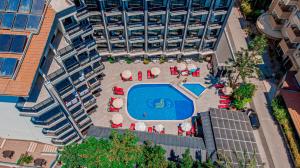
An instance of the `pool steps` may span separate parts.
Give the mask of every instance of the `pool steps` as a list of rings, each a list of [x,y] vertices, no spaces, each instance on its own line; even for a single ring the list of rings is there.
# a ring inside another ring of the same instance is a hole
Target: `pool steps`
[[[181,82],[171,82],[170,84],[175,88],[181,92],[183,93],[187,93],[189,94],[184,94],[192,100],[195,99],[199,99],[199,97],[194,94],[183,86],[182,86]]]

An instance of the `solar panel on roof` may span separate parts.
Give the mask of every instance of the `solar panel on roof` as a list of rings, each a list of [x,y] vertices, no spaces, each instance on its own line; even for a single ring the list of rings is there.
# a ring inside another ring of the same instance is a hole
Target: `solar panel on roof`
[[[2,28],[6,28],[10,29],[12,26],[14,19],[15,14],[13,13],[4,13],[2,17],[2,21],[1,26]]]
[[[0,3],[0,11],[4,11],[6,7],[7,1],[8,0],[1,0]]]
[[[39,26],[41,18],[41,16],[33,15],[28,15],[28,21],[26,29],[29,30],[37,30]]]
[[[0,68],[0,76],[5,77],[11,77],[13,74],[15,70],[18,60],[14,58],[0,58],[0,62],[2,62],[2,64]]]
[[[46,0],[33,0],[32,2],[31,13],[36,14],[42,14],[43,12],[45,1]]]
[[[13,35],[12,45],[11,43],[10,51],[13,52],[18,53],[22,53],[24,50],[25,44],[26,46],[27,36],[21,35],[15,35],[14,37]]]
[[[16,12],[17,11],[19,6],[20,0],[8,0],[8,2],[7,6],[6,11],[11,12]]]
[[[30,11],[32,0],[22,0],[20,1],[19,12],[25,13],[29,13]]]
[[[16,15],[13,27],[16,29],[24,29],[26,28],[28,15],[24,14],[16,14]]]
[[[0,52],[7,52],[9,51],[12,39],[12,36],[10,35],[9,35],[4,34],[0,35]]]

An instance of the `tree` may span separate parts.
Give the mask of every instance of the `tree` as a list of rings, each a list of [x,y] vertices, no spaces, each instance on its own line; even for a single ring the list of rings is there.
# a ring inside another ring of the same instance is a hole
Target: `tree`
[[[147,143],[146,141],[143,147],[143,155],[144,157],[143,166],[140,167],[155,168],[165,168],[169,167],[169,165],[165,157],[166,152],[162,147],[157,145],[153,145],[152,143],[148,141]]]
[[[258,35],[250,42],[249,47],[249,49],[256,54],[261,55],[263,54],[268,44],[267,43],[267,37],[266,39],[265,35]]]
[[[233,67],[236,72],[236,74],[230,74],[229,80],[230,84],[233,88],[237,87],[237,84],[240,79],[245,83],[247,79],[254,76],[254,74],[257,74],[258,76],[259,70],[257,64],[259,63],[259,59],[248,50],[243,49],[242,51],[238,52],[235,56],[236,60],[233,63]]]
[[[234,102],[233,100],[233,105],[238,109],[243,109],[246,105],[247,103],[251,102],[253,96],[256,88],[254,84],[248,83],[243,83],[245,84],[241,84],[239,87],[234,89],[233,94]]]
[[[246,154],[248,153],[244,150],[243,152],[239,152],[233,151],[234,155],[233,157],[237,157],[236,158],[238,165],[239,168],[256,168],[256,162],[257,164],[256,157],[256,150],[252,155]],[[218,157],[219,159],[217,161],[218,167],[225,168],[230,168],[235,167],[237,166],[233,164],[232,160],[225,155],[223,151],[219,151],[218,153]]]
[[[182,158],[180,162],[180,167],[183,168],[192,168],[194,164],[194,162],[192,156],[190,154],[190,150],[188,149],[187,148],[183,154],[182,153]]]
[[[249,16],[252,12],[252,8],[250,2],[249,4],[249,0],[242,0],[241,5],[241,9],[242,13],[246,16],[245,17]]]

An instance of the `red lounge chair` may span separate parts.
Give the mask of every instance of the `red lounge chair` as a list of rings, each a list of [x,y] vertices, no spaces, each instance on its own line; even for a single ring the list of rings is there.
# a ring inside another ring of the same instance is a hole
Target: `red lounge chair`
[[[221,104],[223,105],[219,105],[218,108],[221,109],[228,109],[229,108],[229,104]]]
[[[173,66],[171,67],[170,68],[171,75],[178,75],[179,74],[177,70],[177,69],[176,65],[174,68]]]
[[[124,95],[124,92],[122,91],[114,91],[113,93],[116,95]]]
[[[170,68],[170,74],[173,75],[174,75],[174,67],[172,65]]]
[[[222,104],[230,104],[231,102],[231,100],[227,99],[225,100],[220,100],[219,103]]]
[[[224,84],[223,84],[217,83],[219,84],[215,84],[214,87],[218,89],[223,88],[224,88]]]
[[[225,95],[221,95],[220,98],[223,99],[230,99],[230,96]]]
[[[192,134],[192,132],[191,131],[187,131],[186,134],[186,136],[191,136]]]
[[[111,106],[109,108],[109,112],[119,112],[119,109],[117,108],[115,108]]]
[[[194,125],[193,125],[191,129],[192,136],[193,135],[195,135],[196,131],[196,129]]]
[[[165,130],[164,130],[159,133],[161,134],[165,134]]]
[[[132,76],[127,80],[132,81],[133,80]]]
[[[113,91],[123,91],[123,88],[116,86],[114,86],[113,89]]]
[[[116,124],[112,123],[111,126],[113,128],[117,128],[122,127],[122,123],[118,124]]]
[[[138,80],[141,81],[142,81],[142,72],[140,71],[138,71]]]
[[[129,129],[133,131],[134,129],[135,131],[135,123],[131,123],[130,128]]]
[[[182,136],[184,132],[181,127],[182,126],[178,126],[178,135],[181,136]]]
[[[151,71],[149,70],[147,70],[147,79],[151,79],[152,78]]]
[[[194,72],[192,72],[192,76],[195,77],[199,77],[200,75],[200,70],[198,69]]]
[[[153,133],[153,128],[152,127],[148,127],[148,131],[149,133]]]

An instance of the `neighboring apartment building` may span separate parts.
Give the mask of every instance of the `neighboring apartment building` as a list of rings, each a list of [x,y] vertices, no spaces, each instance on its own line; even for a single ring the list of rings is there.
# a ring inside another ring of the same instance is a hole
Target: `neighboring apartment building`
[[[259,17],[257,22],[257,26],[258,30],[264,34],[269,38],[274,40],[274,42],[277,47],[276,49],[283,59],[283,65],[287,71],[297,71],[295,76],[299,84],[300,82],[300,57],[299,53],[300,43],[300,0],[273,0],[267,12]]]
[[[86,134],[87,130],[93,123],[89,116],[93,112],[98,108],[96,104],[96,97],[100,95],[101,90],[100,86],[103,75],[101,71],[105,68],[101,60],[110,56],[116,57],[153,58],[167,57],[172,58],[189,57],[198,58],[206,54],[214,54],[218,44],[221,39],[227,19],[233,4],[233,0],[155,0],[151,1],[145,0],[135,0],[127,1],[107,0],[101,1],[89,0],[25,0],[0,0],[0,7],[0,64],[0,104],[2,116],[0,121],[5,127],[0,130],[0,136],[21,139],[36,140],[48,143],[50,142],[58,146],[80,141]]]

